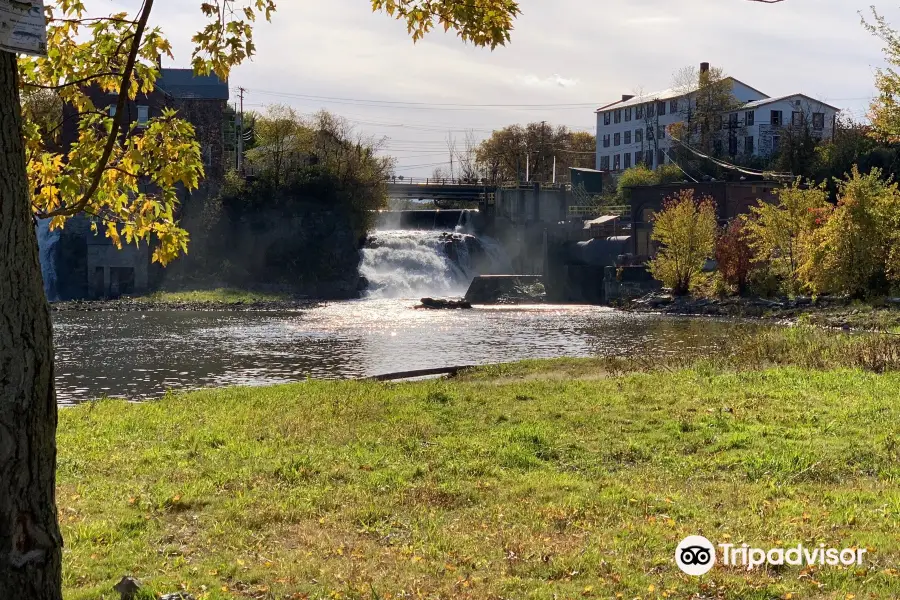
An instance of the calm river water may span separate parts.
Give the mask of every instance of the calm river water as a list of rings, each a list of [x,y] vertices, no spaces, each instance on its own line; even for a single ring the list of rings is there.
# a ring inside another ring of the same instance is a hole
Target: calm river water
[[[414,311],[415,300],[373,299],[329,304],[298,312],[54,312],[58,399],[62,405],[108,396],[144,399],[163,395],[165,391],[227,385],[261,385],[315,378],[349,378],[430,367],[505,362],[528,358],[677,352],[681,349],[708,347],[745,324],[626,314],[603,307],[583,306],[485,307],[467,311]]]

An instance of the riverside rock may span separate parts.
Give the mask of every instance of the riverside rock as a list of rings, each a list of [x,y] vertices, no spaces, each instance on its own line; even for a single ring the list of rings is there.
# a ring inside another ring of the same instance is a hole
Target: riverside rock
[[[133,577],[129,576],[124,576],[113,588],[114,591],[120,594],[122,600],[133,600],[137,595],[143,586],[140,581]]]
[[[471,309],[472,305],[467,301],[460,299],[443,299],[427,298],[428,297],[420,299],[420,305],[415,307],[418,309]]]

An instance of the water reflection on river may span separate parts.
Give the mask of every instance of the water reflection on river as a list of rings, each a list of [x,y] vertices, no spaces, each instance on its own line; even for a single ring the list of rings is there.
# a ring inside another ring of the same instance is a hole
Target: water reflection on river
[[[260,385],[314,378],[345,378],[440,366],[496,363],[528,358],[635,353],[668,353],[710,346],[744,324],[707,321],[690,321],[643,315],[631,315],[600,307],[574,306],[488,307],[467,311],[413,311],[414,300],[389,300],[339,302],[300,312],[62,312],[53,314],[57,355],[57,392],[60,403],[68,404],[104,396],[121,396],[136,400],[162,395],[168,390],[227,385]]]

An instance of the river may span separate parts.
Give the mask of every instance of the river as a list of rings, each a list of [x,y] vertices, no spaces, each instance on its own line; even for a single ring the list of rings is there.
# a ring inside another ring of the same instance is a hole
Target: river
[[[635,315],[596,306],[551,306],[477,307],[472,310],[441,311],[413,310],[413,299],[377,298],[331,303],[307,310],[290,312],[202,311],[122,312],[54,312],[58,401],[64,405],[107,396],[138,400],[158,397],[170,391],[225,385],[263,385],[315,378],[350,378],[430,367],[506,362],[529,358],[669,353],[709,347],[744,325],[718,321],[684,320],[648,315]]]

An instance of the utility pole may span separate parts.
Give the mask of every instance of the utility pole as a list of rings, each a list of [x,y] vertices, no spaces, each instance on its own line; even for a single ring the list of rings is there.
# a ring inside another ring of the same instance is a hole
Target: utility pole
[[[237,169],[239,173],[243,174],[243,157],[244,137],[243,132],[244,100],[245,88],[239,86],[240,108],[239,115],[237,121]]]
[[[544,158],[544,136],[546,124],[546,121],[541,121],[541,133],[540,148],[538,156],[540,161],[540,165],[536,168],[540,169],[539,173],[543,174]]]

